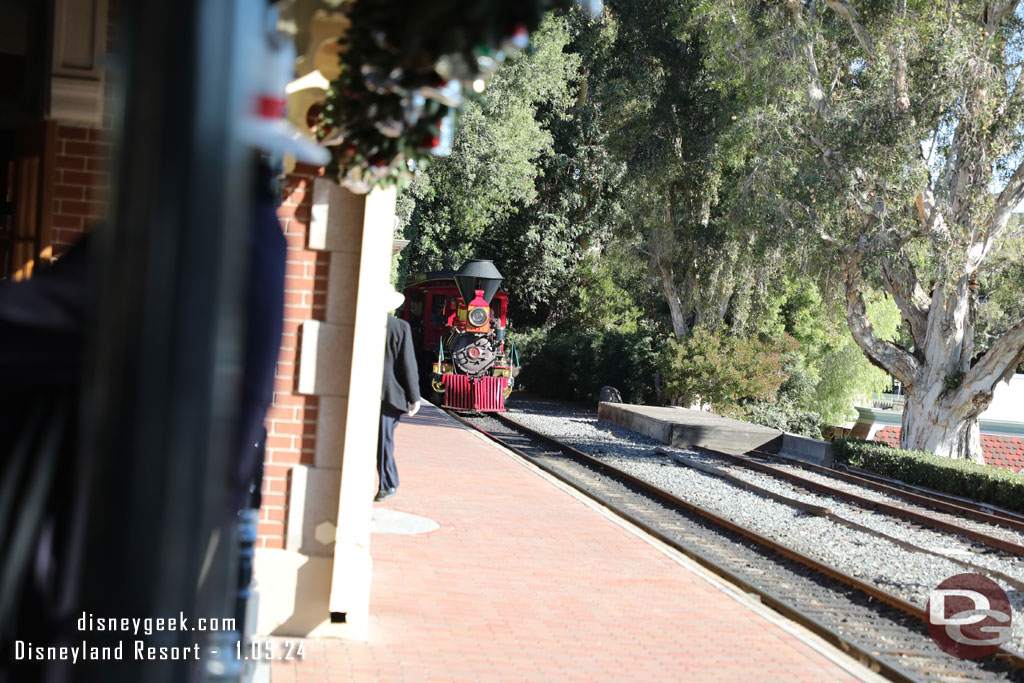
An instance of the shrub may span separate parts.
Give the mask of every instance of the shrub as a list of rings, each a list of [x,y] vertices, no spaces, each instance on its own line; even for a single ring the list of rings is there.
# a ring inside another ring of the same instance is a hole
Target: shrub
[[[607,385],[618,388],[627,402],[638,403],[652,402],[655,397],[653,377],[656,371],[656,355],[652,335],[639,331],[597,330],[583,332],[557,327],[549,330],[538,330],[514,336],[522,366],[519,382],[521,388],[552,398],[596,402],[601,387]]]
[[[779,400],[778,402],[756,401],[746,404],[744,408],[743,420],[757,424],[778,429],[792,434],[796,434],[818,439],[822,438],[822,417],[816,412],[802,409],[793,403]]]
[[[813,407],[808,406],[808,398],[813,395],[818,376],[813,368],[808,367],[799,351],[788,352],[782,368],[788,375],[781,385],[774,400],[758,400],[744,401],[742,419],[750,422],[817,439],[821,439],[822,433],[821,426],[826,422],[825,418]]]
[[[777,342],[731,335],[723,326],[701,326],[694,329],[689,337],[679,342],[670,341],[660,356],[659,365],[665,381],[667,396],[685,405],[697,402],[704,404],[710,403],[718,414],[740,417],[744,414],[743,403],[758,400],[773,401],[787,374],[783,368],[784,354],[792,349],[793,339],[787,336]]]
[[[995,505],[1019,512],[1024,512],[1024,474],[963,460],[955,460],[925,452],[898,449],[876,442],[847,439],[839,439],[833,442],[833,450],[836,461],[844,463],[917,485]]]

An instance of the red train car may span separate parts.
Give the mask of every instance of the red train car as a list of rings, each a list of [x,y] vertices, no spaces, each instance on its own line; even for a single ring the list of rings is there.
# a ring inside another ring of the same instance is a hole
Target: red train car
[[[411,326],[418,350],[421,370],[430,367],[429,386],[438,394],[443,407],[469,411],[488,412],[505,410],[505,400],[511,391],[518,373],[518,360],[513,342],[506,337],[508,306],[507,292],[498,291],[503,278],[491,261],[475,259],[466,262],[458,271],[446,271],[410,276],[405,292],[406,301],[401,315]]]

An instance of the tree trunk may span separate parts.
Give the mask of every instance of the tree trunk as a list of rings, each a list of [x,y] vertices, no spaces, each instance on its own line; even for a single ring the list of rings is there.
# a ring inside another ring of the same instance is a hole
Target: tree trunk
[[[978,209],[990,200],[991,152],[999,147],[999,126],[1020,124],[1014,107],[1024,88],[1019,82],[1009,100],[993,97],[988,90],[1006,77],[993,70],[967,69],[958,88],[963,98],[937,186],[944,188],[945,199],[936,199],[931,182],[917,194],[917,230],[904,234],[891,207],[902,200],[888,193],[884,177],[873,178],[860,168],[852,168],[866,192],[849,193],[847,206],[862,221],[856,242],[843,249],[842,267],[846,286],[847,320],[852,336],[870,361],[904,383],[908,394],[904,411],[900,441],[904,448],[929,451],[948,457],[983,461],[977,418],[991,402],[996,384],[1009,378],[1024,356],[1024,320],[1019,321],[976,359],[975,332],[978,302],[977,272],[1008,226],[1013,211],[1024,202],[1024,163],[1020,162],[989,210]],[[892,32],[884,49],[877,49],[850,0],[825,0],[825,4],[851,27],[867,61],[890,73],[895,90],[893,119],[911,116],[914,84],[909,75],[903,31]],[[803,56],[807,73],[806,97],[817,118],[849,117],[846,108],[830,109],[831,94],[825,95],[813,48],[816,38],[815,1],[783,0],[796,30],[792,53]],[[892,296],[911,332],[914,344],[906,346],[877,337],[868,319],[861,289],[862,279],[879,254],[883,287]],[[920,237],[929,237],[939,268],[929,295],[921,286],[906,246]],[[1017,12],[1021,0],[984,3],[982,32],[994,38],[1001,22]],[[982,50],[1002,60],[1000,42],[991,40]],[[906,16],[905,0],[894,3],[899,17]],[[964,247],[962,262],[954,256],[953,245]],[[828,147],[809,134],[809,141],[816,148]],[[833,245],[836,241],[822,230],[822,236]],[[877,59],[884,53],[890,64]],[[981,63],[990,59],[978,52]]]
[[[925,336],[921,342],[924,360],[916,384],[909,388],[904,411],[901,446],[906,449],[929,451],[947,457],[984,463],[977,417],[990,403],[996,380],[988,391],[968,397],[960,388],[971,366],[976,309],[976,291],[970,287],[970,278],[964,275],[953,285],[937,285],[933,291]]]
[[[669,260],[675,238],[676,218],[676,199],[674,191],[670,186],[667,190],[667,199],[665,207],[665,224],[662,226],[652,250],[660,278],[663,294],[668,304],[673,331],[676,340],[680,341],[690,332],[686,314],[683,309],[671,264]]]
[[[847,293],[847,318],[852,335],[870,360],[900,380],[907,390],[900,440],[901,448],[928,451],[947,457],[984,462],[977,418],[991,403],[996,386],[1010,377],[1024,354],[1024,321],[1017,324],[973,363],[977,297],[972,275],[963,275],[952,283],[938,282],[932,291],[926,313],[903,296],[896,300],[906,313],[926,315],[925,324],[916,326],[914,336],[917,349],[913,354],[895,343],[882,340],[875,336],[868,321],[860,288],[859,264],[856,260],[844,262]],[[910,291],[906,286],[897,291]]]
[[[657,263],[663,295],[668,303],[673,332],[677,341],[685,337],[690,330],[683,309],[672,271],[659,259]]]
[[[963,406],[954,405],[948,398],[938,394],[934,383],[927,391],[910,393],[905,403],[900,436],[900,446],[905,449],[931,452],[941,456],[984,463],[978,420],[976,415],[963,416]]]

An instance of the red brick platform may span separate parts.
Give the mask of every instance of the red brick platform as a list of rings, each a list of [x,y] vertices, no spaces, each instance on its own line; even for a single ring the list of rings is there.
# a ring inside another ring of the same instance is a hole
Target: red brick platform
[[[855,680],[872,675],[844,655],[628,529],[515,458],[428,406],[416,418],[403,420],[398,429],[396,451],[401,481],[398,495],[379,505],[436,520],[441,529],[421,535],[374,534],[371,549],[374,562],[369,641],[306,640],[304,662],[277,662],[272,668],[272,682],[412,681],[779,680],[794,681]]]

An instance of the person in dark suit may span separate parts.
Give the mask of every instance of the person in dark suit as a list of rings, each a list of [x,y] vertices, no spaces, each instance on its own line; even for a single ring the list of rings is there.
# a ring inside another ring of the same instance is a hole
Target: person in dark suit
[[[374,501],[381,501],[395,494],[399,483],[399,479],[394,454],[394,428],[403,415],[414,416],[420,407],[418,372],[411,329],[408,323],[388,313],[385,357],[382,390],[380,422],[377,455],[377,466],[379,477],[379,489]],[[389,311],[404,304],[404,295],[393,291],[387,294]]]

